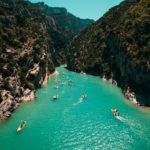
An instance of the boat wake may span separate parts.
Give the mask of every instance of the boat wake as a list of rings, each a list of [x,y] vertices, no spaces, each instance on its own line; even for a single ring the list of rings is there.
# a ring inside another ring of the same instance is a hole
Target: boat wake
[[[71,104],[74,106],[75,106],[83,102],[83,98],[80,98],[77,103]]]
[[[83,102],[83,98],[81,98],[78,100],[79,101],[71,105],[74,106],[75,106]],[[63,112],[64,115],[66,113],[69,112],[70,108],[66,108]]]
[[[120,116],[115,116],[118,120],[123,121],[124,121],[125,123],[126,119]]]

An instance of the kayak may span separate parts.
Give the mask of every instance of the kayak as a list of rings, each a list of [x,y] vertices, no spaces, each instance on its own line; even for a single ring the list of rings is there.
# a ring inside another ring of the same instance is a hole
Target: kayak
[[[25,122],[23,123],[18,127],[17,132],[19,132],[24,128],[25,124]]]

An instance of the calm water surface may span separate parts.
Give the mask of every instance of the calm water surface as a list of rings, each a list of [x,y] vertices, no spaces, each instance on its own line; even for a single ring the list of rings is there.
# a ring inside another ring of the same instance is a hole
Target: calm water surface
[[[95,77],[87,75],[83,75],[71,72],[63,68],[60,67],[56,69],[60,72],[60,75],[54,77],[49,81],[48,85],[37,91],[37,99],[33,102],[27,104],[23,104],[13,115],[7,122],[0,124],[0,150],[41,150],[74,149],[105,149],[109,150],[113,149],[142,150],[146,150],[150,149],[150,111],[140,108],[129,103],[123,96],[120,89],[114,86],[102,81],[99,77]],[[21,132],[17,134],[16,131],[22,120],[26,120],[26,126]],[[111,111],[113,107],[118,109],[120,113],[120,117],[114,117]],[[59,94],[58,100],[53,100],[53,95]],[[81,95],[84,93],[88,94],[86,98],[82,100]],[[56,84],[60,87],[57,90],[55,80],[53,79],[62,80]],[[73,80],[72,86],[67,84],[69,80]]]

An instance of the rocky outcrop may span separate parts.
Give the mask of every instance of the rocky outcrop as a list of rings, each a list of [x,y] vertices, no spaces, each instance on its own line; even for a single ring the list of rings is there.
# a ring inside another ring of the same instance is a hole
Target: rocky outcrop
[[[107,79],[114,79],[123,90],[126,98],[145,106],[150,106],[150,97],[149,93],[150,89],[150,64],[149,66],[150,58],[150,32],[149,28],[150,24],[150,16],[149,11],[150,1],[146,0],[125,0],[119,5],[112,8],[101,18],[95,23],[75,36],[70,45],[68,49],[68,54],[67,59],[68,69],[79,72],[83,71],[94,75],[98,75]],[[113,81],[109,81],[112,83]]]
[[[12,95],[10,91],[2,90],[1,91],[1,98],[2,102],[0,104],[0,122],[5,120],[9,118],[10,116],[11,118],[12,113],[19,107],[21,103],[24,103],[29,102],[35,100],[35,90],[30,90],[32,89],[20,87],[18,86],[19,87],[15,87],[20,90],[21,93],[20,96],[15,96],[17,97],[12,96]],[[41,86],[46,85],[49,80],[51,76],[57,75],[59,73],[56,71],[50,75],[46,74],[45,79],[44,77],[43,82],[40,82]],[[42,76],[41,78],[43,78]]]
[[[109,79],[106,78],[105,75],[102,77],[103,82],[104,81],[110,82],[109,83],[114,85],[117,86],[118,85],[117,81],[111,78]]]
[[[129,86],[126,91],[125,89],[123,92],[125,97],[130,101],[135,104],[140,105],[137,101],[136,94],[130,90]]]
[[[0,30],[0,121],[5,120],[10,117],[13,111],[23,102],[27,102],[31,101],[35,99],[35,90],[41,87],[46,84],[52,74],[55,73],[55,66],[65,62],[65,54],[64,49],[75,34],[70,31],[71,30],[61,27],[58,22],[59,19],[56,20],[52,15],[57,13],[61,13],[65,16],[66,9],[51,8],[46,5],[42,4],[43,9],[46,6],[49,12],[45,12],[45,9],[42,10],[41,7],[33,8],[37,5],[30,2],[22,0],[0,0],[0,28],[3,30]],[[49,10],[50,8],[53,12],[50,15]]]
[[[1,92],[1,96],[2,102],[0,104],[0,121],[6,120],[6,119],[10,117],[12,112],[18,107],[18,103],[16,102],[14,98],[9,91],[3,90]]]

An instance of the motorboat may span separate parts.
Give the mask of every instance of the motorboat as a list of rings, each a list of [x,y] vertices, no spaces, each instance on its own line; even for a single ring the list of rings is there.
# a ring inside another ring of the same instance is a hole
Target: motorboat
[[[114,115],[115,116],[119,116],[119,111],[118,113],[117,109],[113,108],[112,111]]]

